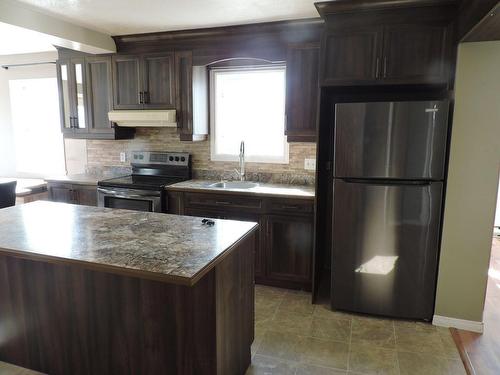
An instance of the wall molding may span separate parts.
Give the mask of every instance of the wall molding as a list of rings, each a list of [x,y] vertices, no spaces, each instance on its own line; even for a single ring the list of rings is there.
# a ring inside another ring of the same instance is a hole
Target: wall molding
[[[483,333],[484,328],[484,324],[483,322],[467,320],[460,319],[442,316],[438,315],[433,316],[432,324],[436,326],[457,328],[460,329],[479,333]]]

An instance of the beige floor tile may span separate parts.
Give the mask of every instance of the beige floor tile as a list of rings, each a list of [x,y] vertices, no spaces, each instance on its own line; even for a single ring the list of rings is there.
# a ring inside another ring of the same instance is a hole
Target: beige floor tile
[[[291,362],[286,361],[270,357],[259,355],[255,355],[252,360],[252,363],[248,370],[247,369],[246,375],[295,375],[295,364]]]
[[[334,340],[339,341],[348,342],[350,338],[351,330],[351,321],[349,320],[342,319],[322,318],[314,317],[312,321],[311,332],[311,336],[319,338],[325,338]]]
[[[401,375],[467,375],[461,361],[427,354],[403,352],[398,352],[398,360]]]
[[[395,325],[396,339],[396,345],[398,350],[419,353],[425,353],[459,359],[459,353],[448,329],[442,330],[430,325],[426,326],[418,325],[409,326],[397,324]]]
[[[312,319],[312,315],[308,314],[301,314],[290,311],[277,309],[279,310],[274,314],[274,318],[267,322],[267,329],[282,332],[287,332],[296,334],[301,335],[309,335],[311,331]]]
[[[256,354],[273,357],[286,360],[297,360],[297,345],[300,339],[299,336],[289,333],[281,332],[267,331],[264,335],[257,351]]]
[[[351,348],[349,356],[349,371],[370,375],[399,375],[397,358],[397,354],[395,350],[376,347],[365,345],[361,345],[353,344]]]
[[[260,296],[272,298],[283,298],[287,292],[287,290],[285,289],[278,288],[260,285],[255,285],[255,294],[256,296]]]
[[[283,298],[279,297],[275,297],[264,295],[257,295],[256,293],[255,298],[255,305],[256,309],[261,308],[272,308],[276,309],[281,303],[283,299]]]
[[[256,329],[255,331],[254,340],[251,346],[251,355],[254,356],[257,352],[264,337],[265,333],[266,332],[262,332]]]
[[[267,330],[269,323],[273,318],[275,314],[277,309],[276,307],[262,306],[257,306],[256,304],[255,311],[255,329],[258,330],[262,331],[263,330]]]
[[[352,315],[345,312],[331,310],[329,306],[327,305],[316,305],[313,314],[315,317],[322,318],[331,318],[348,320],[352,320]]]
[[[395,343],[394,326],[392,320],[375,318],[355,316],[352,321],[352,333],[351,338],[353,343],[365,344],[391,349],[395,349]]]
[[[311,298],[310,293],[305,294],[303,293],[295,293],[291,294],[287,294],[280,304],[278,310],[284,310],[302,314],[313,314],[314,308],[315,307],[311,302]]]
[[[333,369],[321,366],[319,366],[308,364],[298,364],[296,370],[296,374],[294,375],[346,375],[345,371]]]
[[[300,337],[296,350],[298,356],[299,362],[343,370],[347,370],[348,351],[349,345],[346,343],[309,337]]]

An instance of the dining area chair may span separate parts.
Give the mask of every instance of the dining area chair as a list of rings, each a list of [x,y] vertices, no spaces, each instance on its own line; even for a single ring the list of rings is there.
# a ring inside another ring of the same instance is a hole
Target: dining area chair
[[[0,209],[8,207],[13,206],[15,205],[16,197],[16,191],[17,181],[13,180],[9,181],[0,181]]]

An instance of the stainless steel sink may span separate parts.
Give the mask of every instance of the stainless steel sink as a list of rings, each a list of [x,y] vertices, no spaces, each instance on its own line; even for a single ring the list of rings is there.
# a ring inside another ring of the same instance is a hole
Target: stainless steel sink
[[[229,181],[227,182],[219,182],[208,185],[208,187],[214,188],[231,189],[250,189],[259,186],[259,184],[254,182],[246,181]]]

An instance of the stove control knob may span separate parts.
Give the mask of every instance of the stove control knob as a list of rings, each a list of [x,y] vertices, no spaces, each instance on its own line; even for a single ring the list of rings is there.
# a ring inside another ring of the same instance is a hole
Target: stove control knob
[[[173,161],[174,160],[173,156],[169,156],[169,161]]]
[[[185,157],[181,157],[180,160],[183,162],[185,162],[186,158],[185,160]]]
[[[175,158],[176,163],[177,162],[179,161],[179,157],[177,155]]]

